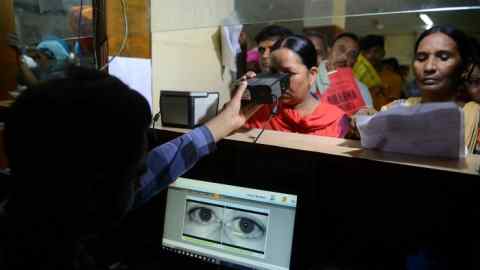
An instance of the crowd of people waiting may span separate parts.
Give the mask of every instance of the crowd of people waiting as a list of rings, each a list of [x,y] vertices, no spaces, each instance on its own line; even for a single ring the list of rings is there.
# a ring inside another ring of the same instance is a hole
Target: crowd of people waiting
[[[282,26],[270,25],[260,31],[256,38],[258,46],[247,53],[247,68],[251,77],[260,72],[284,73],[290,75],[290,86],[274,105],[265,105],[246,123],[247,127],[263,128],[275,130],[334,137],[344,137],[355,136],[355,115],[359,113],[373,113],[380,110],[388,110],[393,103],[409,106],[430,102],[455,102],[464,112],[465,142],[469,153],[479,153],[480,148],[478,131],[480,122],[479,91],[479,46],[476,40],[453,26],[435,26],[423,32],[415,43],[412,64],[414,79],[408,82],[409,67],[400,65],[396,58],[385,58],[385,38],[377,35],[368,35],[362,38],[352,33],[342,33],[335,37],[330,48],[323,34],[313,31],[306,31],[304,35],[297,35]],[[257,52],[258,57],[250,57]],[[276,111],[271,115],[274,106]]]

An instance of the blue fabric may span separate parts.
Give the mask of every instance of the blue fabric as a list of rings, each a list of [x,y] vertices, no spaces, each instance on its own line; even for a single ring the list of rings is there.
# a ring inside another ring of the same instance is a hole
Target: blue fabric
[[[420,97],[421,95],[421,93],[416,83],[416,80],[411,80],[413,81],[410,81],[405,85],[403,90],[405,95],[407,98],[412,97]]]
[[[430,249],[426,248],[420,248],[416,255],[408,256],[406,263],[406,270],[445,270],[449,269],[447,261],[445,257],[435,256]]]
[[[47,41],[43,41],[37,45],[37,49],[42,50],[42,49],[46,49],[50,50],[53,54],[54,58],[57,60],[64,60],[68,58],[69,54],[67,50],[65,49],[61,43],[55,40],[45,40]]]
[[[215,151],[216,147],[213,136],[208,128],[201,126],[182,136],[156,147],[148,154],[146,163],[147,167],[147,171],[142,177],[140,184],[140,188],[136,195],[133,208],[135,208],[143,204],[149,200],[187,171],[199,160],[203,157]]]
[[[423,254],[418,254],[420,255],[412,256],[408,256],[407,258],[407,262],[406,269],[409,270],[429,270],[429,263],[427,259]]]
[[[70,48],[66,41],[63,39],[59,37],[54,35],[49,34],[43,39],[44,41],[49,40],[53,40],[59,42],[62,46],[67,52],[70,52]]]

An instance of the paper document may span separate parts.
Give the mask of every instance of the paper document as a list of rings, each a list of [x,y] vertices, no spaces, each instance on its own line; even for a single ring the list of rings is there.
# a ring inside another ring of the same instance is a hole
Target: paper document
[[[335,71],[329,74],[330,85],[326,91],[321,97],[321,102],[331,104],[336,106],[343,110],[348,116],[352,116],[355,113],[361,108],[366,106],[363,98],[357,83],[354,76],[352,69],[348,68],[340,68]]]
[[[236,58],[237,54],[241,52],[239,41],[239,37],[243,27],[242,25],[234,25],[230,26],[223,26],[221,29],[222,61],[223,66],[227,67],[231,72],[236,72],[237,70]]]
[[[399,103],[388,110],[379,112],[372,116],[357,116],[357,124],[361,137],[361,143],[364,148],[377,149],[384,151],[435,157],[454,158],[458,159],[465,156],[464,129],[464,124],[463,111],[453,102],[440,103],[427,103],[409,107]]]
[[[152,82],[151,71],[151,60],[149,59],[136,58],[124,57],[116,57],[109,65],[109,74],[115,76],[130,87],[143,95],[147,100],[152,109],[152,88],[151,84]]]

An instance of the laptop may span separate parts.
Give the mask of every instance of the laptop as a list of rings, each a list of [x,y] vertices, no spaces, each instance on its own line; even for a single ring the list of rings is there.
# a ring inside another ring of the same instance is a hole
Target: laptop
[[[293,237],[297,202],[296,195],[221,184],[184,178],[180,178],[169,186],[165,212],[162,245],[163,250],[211,264],[225,266],[232,269],[251,269],[284,270],[290,269]]]

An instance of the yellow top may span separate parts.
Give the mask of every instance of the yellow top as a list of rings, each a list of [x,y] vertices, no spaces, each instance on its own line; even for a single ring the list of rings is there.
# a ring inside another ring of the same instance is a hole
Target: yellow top
[[[438,170],[474,175],[478,175],[478,169],[480,165],[480,155],[469,155],[464,159],[440,159],[379,151],[368,149],[363,149],[359,141],[353,140],[302,134],[281,132],[270,130],[265,130],[256,144],[263,145],[267,145],[295,150],[325,154],[327,159],[331,156],[336,156],[352,158],[352,163],[357,159],[365,159],[383,163],[393,163],[407,166],[428,168]],[[253,143],[254,138],[258,136],[260,130],[256,129],[238,131],[225,138],[226,142],[231,141]],[[176,133],[185,133],[190,130],[166,127],[158,127],[161,123],[157,122],[157,127],[163,132],[167,134]]]
[[[391,100],[393,100],[401,98],[402,92],[402,85],[403,83],[401,77],[396,73],[387,69],[383,69],[380,73],[380,76],[383,83],[383,91],[385,96]]]
[[[358,57],[353,69],[354,73],[357,78],[358,79],[370,88],[373,87],[382,85],[382,81],[379,75],[376,70],[366,58],[361,54]]]

